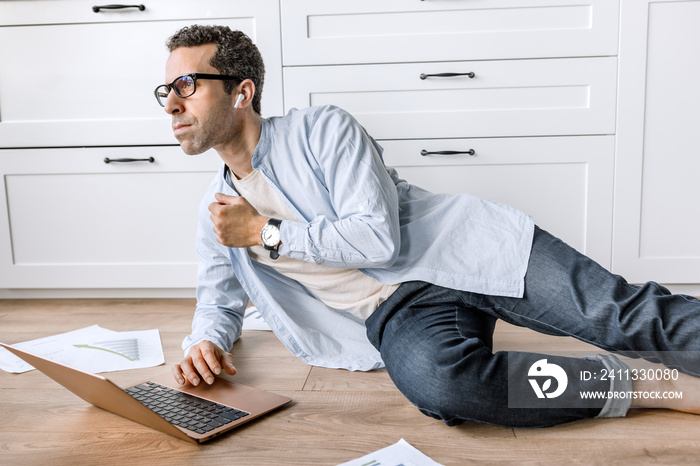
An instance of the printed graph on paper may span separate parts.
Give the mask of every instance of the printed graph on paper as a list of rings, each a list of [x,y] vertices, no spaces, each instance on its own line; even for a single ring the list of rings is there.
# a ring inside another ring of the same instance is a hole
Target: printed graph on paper
[[[125,358],[130,361],[135,361],[139,360],[139,350],[138,339],[134,338],[130,339],[114,340],[97,342],[90,344],[78,344],[72,345],[77,348],[89,350],[105,351]]]

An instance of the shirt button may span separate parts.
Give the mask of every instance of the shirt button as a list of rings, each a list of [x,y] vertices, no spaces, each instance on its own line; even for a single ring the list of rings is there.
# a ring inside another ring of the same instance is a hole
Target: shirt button
[[[321,253],[322,257],[326,257],[327,255],[327,253],[325,252],[323,252]]]
[[[296,249],[296,245],[292,244],[291,246],[290,244],[290,249],[293,251],[297,250]]]
[[[360,212],[362,212],[366,209],[365,208],[364,204],[358,204],[358,206],[357,206]]]

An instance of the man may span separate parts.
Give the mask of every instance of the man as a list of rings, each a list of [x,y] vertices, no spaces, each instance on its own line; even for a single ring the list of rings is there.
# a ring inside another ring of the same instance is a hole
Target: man
[[[200,259],[196,310],[191,333],[183,342],[186,358],[172,369],[178,383],[212,383],[219,372],[236,373],[230,349],[241,332],[242,317],[249,297],[289,351],[309,364],[366,371],[384,365],[399,390],[424,413],[452,425],[468,420],[508,426],[546,426],[587,417],[624,416],[630,405],[646,406],[650,400],[630,395],[643,390],[684,389],[683,401],[651,400],[656,406],[692,411],[700,406],[697,378],[671,371],[659,381],[621,375],[630,373],[628,366],[612,355],[568,358],[521,352],[492,352],[492,334],[497,318],[552,335],[573,336],[610,351],[630,352],[698,376],[700,372],[700,301],[670,294],[656,284],[633,287],[534,225],[530,217],[509,207],[465,195],[433,195],[400,179],[395,171],[384,166],[381,148],[349,114],[333,106],[294,110],[284,117],[261,119],[260,99],[265,69],[258,50],[244,34],[221,27],[194,26],[182,29],[169,39],[166,84],[156,88],[156,98],[172,117],[173,131],[184,152],[193,156],[214,147],[224,163],[200,204],[197,250]],[[537,396],[533,409],[519,409],[519,391],[508,391],[511,378],[520,377]],[[580,400],[581,390],[614,394],[599,400]]]

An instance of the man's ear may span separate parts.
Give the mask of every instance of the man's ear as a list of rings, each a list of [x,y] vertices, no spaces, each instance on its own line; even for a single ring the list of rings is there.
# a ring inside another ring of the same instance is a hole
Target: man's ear
[[[244,108],[249,105],[251,105],[256,90],[255,85],[252,80],[248,79],[244,79],[239,85],[239,90],[235,101],[234,108]],[[241,100],[240,95],[244,96]]]

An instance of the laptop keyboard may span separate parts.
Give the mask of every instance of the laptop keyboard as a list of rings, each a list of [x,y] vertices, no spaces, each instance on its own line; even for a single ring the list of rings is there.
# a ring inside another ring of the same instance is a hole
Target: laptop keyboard
[[[152,382],[146,383],[125,389],[127,393],[172,424],[203,434],[249,415],[249,413],[181,392]]]

